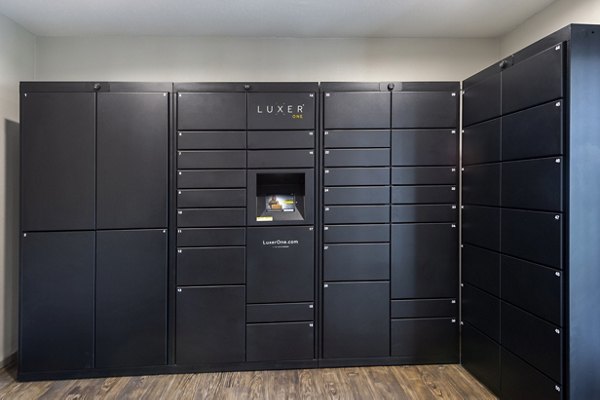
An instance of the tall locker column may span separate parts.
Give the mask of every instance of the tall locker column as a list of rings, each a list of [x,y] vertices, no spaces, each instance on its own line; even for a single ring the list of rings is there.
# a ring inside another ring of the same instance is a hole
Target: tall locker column
[[[458,360],[458,197],[458,140],[459,84],[455,82],[433,83],[399,83],[392,93],[392,129],[391,152],[392,175],[391,200],[391,355],[412,362],[428,362],[451,363]]]
[[[190,90],[176,87],[177,95],[177,267],[176,320],[176,365],[194,365],[245,361],[245,290],[246,218],[246,95],[240,87],[205,88],[201,85]]]
[[[326,84],[322,85],[323,107],[323,200],[323,358],[328,359],[359,359],[389,356],[390,245],[390,167],[390,94],[386,86],[381,89],[379,84]]]

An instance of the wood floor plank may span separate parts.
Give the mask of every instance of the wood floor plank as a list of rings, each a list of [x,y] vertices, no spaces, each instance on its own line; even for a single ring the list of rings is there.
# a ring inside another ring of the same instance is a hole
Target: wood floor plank
[[[91,399],[96,400],[167,400],[208,399],[231,400],[297,400],[315,400],[319,399],[344,400],[392,399],[397,400],[461,400],[465,399],[482,400],[496,399],[488,390],[459,365],[424,365],[420,366],[388,366],[265,371],[231,372],[146,376],[31,382],[15,382],[13,370],[0,369],[0,400],[66,399],[71,400]]]

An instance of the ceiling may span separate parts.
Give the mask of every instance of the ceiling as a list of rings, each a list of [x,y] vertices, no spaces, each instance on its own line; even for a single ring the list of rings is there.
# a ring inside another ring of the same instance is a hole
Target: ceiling
[[[547,6],[555,0],[0,0],[0,12],[23,26],[34,34],[42,36],[99,35],[188,35],[278,37],[423,37],[478,38],[495,37],[508,32],[531,16]]]

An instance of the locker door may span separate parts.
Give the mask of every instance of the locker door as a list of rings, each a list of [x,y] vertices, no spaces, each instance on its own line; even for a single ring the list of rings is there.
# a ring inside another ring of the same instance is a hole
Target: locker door
[[[454,92],[437,92],[433,91],[429,92],[394,92],[392,95],[392,128],[451,128],[458,126],[458,93]]]
[[[330,93],[325,93],[324,104],[324,129],[381,129],[390,127],[390,103],[391,97],[388,92],[334,92]]]
[[[452,224],[394,224],[392,228],[392,298],[396,299],[407,298],[447,298],[456,296],[458,289],[458,265],[457,261],[458,243],[457,229],[452,227]]]
[[[166,361],[166,303],[167,281],[167,234],[161,230],[141,230],[137,231],[102,231],[97,233],[96,306],[96,367],[100,368],[163,365]]]
[[[495,73],[489,77],[465,88],[463,98],[463,125],[467,126],[496,117],[501,115],[501,73]],[[467,86],[468,80],[464,82]]]
[[[425,165],[429,166],[438,165],[447,165],[451,166],[457,164],[457,159],[458,137],[455,130],[448,129],[444,130],[439,129],[437,130],[397,130],[392,132],[392,164],[395,166],[404,166]]]
[[[177,99],[177,129],[182,130],[246,130],[246,93],[179,93]]]
[[[22,99],[22,135],[21,139],[22,169],[22,231],[49,230],[83,230],[95,228],[95,93],[28,93]]]
[[[205,286],[203,287],[184,287],[178,288],[177,299],[176,324],[176,363],[180,365],[197,365],[205,363],[217,363],[240,362],[245,360],[245,286]]]
[[[389,289],[389,282],[379,282],[350,282],[328,283],[324,289],[324,297],[323,310],[324,314],[323,339],[323,346],[324,358],[389,357],[390,319],[389,310],[390,306]]]
[[[161,93],[98,93],[98,163],[97,180],[98,194],[97,217],[98,229],[156,228],[167,226],[168,135],[168,97]]]
[[[94,249],[95,243],[94,232],[55,232],[53,233],[29,233],[22,239],[21,290],[21,310],[19,356],[19,368],[21,372],[36,372],[70,370],[78,370],[92,367],[93,360],[94,286]]]
[[[266,93],[249,93],[247,102],[248,106],[247,112],[248,118],[248,129],[274,130],[275,129],[314,129],[315,125],[315,93],[296,93],[268,92]]]

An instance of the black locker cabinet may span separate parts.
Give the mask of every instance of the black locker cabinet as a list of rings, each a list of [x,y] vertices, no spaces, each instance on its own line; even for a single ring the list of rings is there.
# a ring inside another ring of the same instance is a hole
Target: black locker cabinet
[[[464,81],[464,108],[465,134],[463,139],[464,169],[463,199],[465,204],[463,230],[463,303],[462,364],[502,399],[584,399],[600,397],[600,386],[594,372],[600,368],[597,333],[600,329],[600,317],[598,313],[600,272],[591,266],[600,263],[597,247],[600,236],[600,158],[589,150],[600,147],[600,119],[596,111],[600,105],[600,86],[593,78],[600,70],[600,32],[596,26],[571,25],[539,41]]]
[[[169,101],[170,84],[106,83],[26,83],[21,83],[22,115],[22,186],[21,229],[22,236],[19,377],[25,379],[125,367],[152,367],[166,364],[167,224]]]

